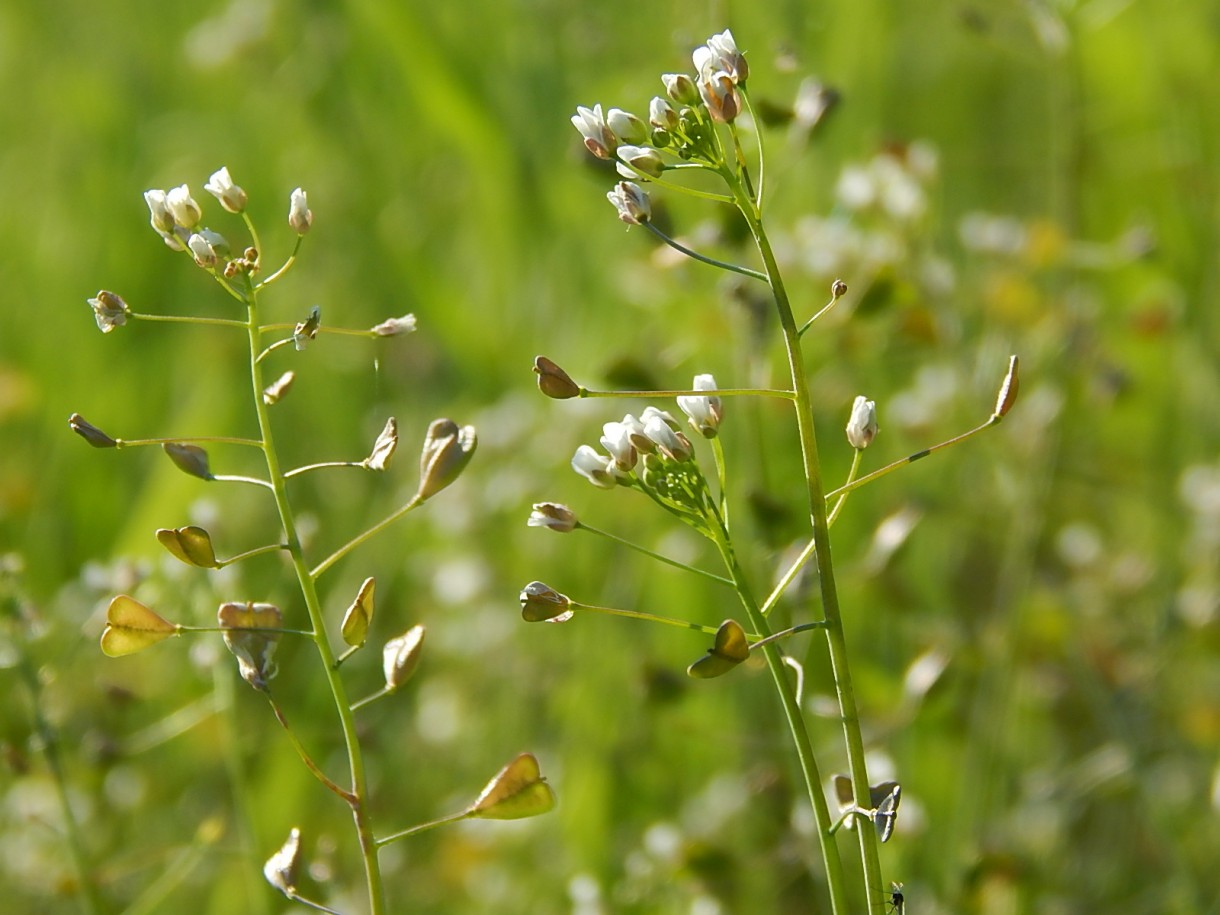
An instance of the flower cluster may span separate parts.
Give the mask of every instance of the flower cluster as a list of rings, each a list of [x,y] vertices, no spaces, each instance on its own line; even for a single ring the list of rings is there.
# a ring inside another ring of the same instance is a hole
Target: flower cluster
[[[708,533],[708,524],[718,524],[715,504],[706,482],[695,461],[693,445],[675,418],[666,411],[650,406],[638,417],[628,413],[619,421],[605,422],[600,440],[603,452],[587,444],[580,445],[571,461],[572,468],[596,487],[610,490],[620,485],[640,489],[660,504],[700,530]],[[722,414],[721,399],[713,394],[679,396],[679,405],[694,430],[705,437],[715,437]],[[696,377],[693,390],[715,391],[714,377],[705,374]]]
[[[662,74],[665,95],[654,97],[649,104],[647,121],[623,109],[579,106],[571,121],[582,137],[586,149],[599,158],[616,161],[619,174],[625,179],[652,180],[684,161],[716,169],[727,160],[714,125],[732,125],[746,105],[745,84],[749,71],[745,56],[738,49],[730,31],[725,31],[712,37],[691,54],[695,74]],[[607,195],[622,220],[635,226],[647,222],[651,214],[647,195],[638,185],[626,180]],[[668,161],[664,152],[677,159],[678,163]]]

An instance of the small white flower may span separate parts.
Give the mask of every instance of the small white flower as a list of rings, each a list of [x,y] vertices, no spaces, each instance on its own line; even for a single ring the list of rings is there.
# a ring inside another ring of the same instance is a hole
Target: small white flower
[[[736,85],[731,76],[722,69],[705,74],[701,73],[698,85],[699,93],[713,120],[723,123],[732,123],[742,110],[742,101]]]
[[[677,398],[678,406],[687,416],[692,427],[705,438],[715,438],[723,415],[721,398],[709,395],[707,396],[681,396]],[[714,377],[710,374],[696,375],[693,381],[692,390],[713,391],[717,389]]]
[[[578,105],[577,114],[570,119],[583,138],[585,147],[598,158],[610,158],[617,147],[618,140],[602,112],[601,105],[597,104],[591,109]]]
[[[669,98],[681,105],[693,105],[699,101],[699,94],[694,81],[690,75],[671,73],[662,75],[662,80]]]
[[[617,167],[619,174],[626,178],[636,177],[638,172],[653,178],[659,177],[665,169],[665,162],[659,151],[653,148],[629,145],[623,145],[618,148],[617,155],[620,161]]]
[[[218,233],[207,229],[203,229],[189,236],[187,244],[197,263],[202,267],[209,268],[216,266],[219,261],[228,251],[228,242]]]
[[[689,460],[694,452],[690,442],[683,433],[674,429],[666,420],[661,410],[646,416],[644,422],[645,433],[657,446],[660,451],[674,461],[681,462]]]
[[[236,214],[241,213],[245,209],[247,202],[247,195],[241,187],[234,184],[226,167],[223,167],[211,175],[208,183],[204,185],[204,189],[216,197],[226,211]]]
[[[202,211],[200,206],[191,195],[188,185],[184,184],[166,192],[165,205],[172,216],[176,225],[186,229],[193,229],[200,221],[202,217]]]
[[[599,488],[612,489],[617,485],[617,479],[613,471],[613,460],[599,453],[589,445],[581,445],[577,450],[572,459],[571,464],[574,470]]]
[[[167,196],[166,191],[159,189],[148,189],[143,195],[150,212],[150,221],[153,228],[163,235],[172,232],[176,225],[174,217],[167,205]]]
[[[724,71],[735,85],[746,82],[749,72],[745,57],[738,49],[730,30],[710,37],[705,45],[695,49],[692,56],[695,69],[702,77],[717,71]]]
[[[876,408],[875,402],[868,400],[863,395],[855,397],[850,418],[846,428],[847,439],[854,449],[861,450],[867,447],[874,439],[878,431]]]
[[[372,332],[380,336],[391,336],[414,332],[417,328],[417,321],[413,312],[398,318],[392,318],[384,321],[372,328]]]
[[[289,226],[299,235],[305,235],[309,230],[313,220],[313,215],[308,206],[306,192],[299,187],[292,191],[290,198],[290,210],[288,218]]]
[[[606,116],[606,124],[620,143],[633,144],[642,142],[648,135],[647,127],[640,118],[633,114],[617,108],[611,108]]]
[[[108,290],[100,290],[95,297],[87,300],[93,310],[98,327],[104,333],[108,333],[117,327],[123,326],[126,322],[129,309],[126,303],[119,295]]]
[[[617,469],[623,472],[630,472],[636,465],[638,458],[638,453],[632,441],[632,429],[621,422],[608,422],[603,425],[603,434],[600,440],[601,444],[612,458]]]
[[[531,513],[527,521],[527,526],[536,527],[544,527],[562,533],[566,533],[575,530],[579,523],[577,517],[567,505],[556,503],[544,502],[533,505]]]
[[[651,205],[649,196],[639,185],[629,181],[622,181],[612,191],[607,193],[607,199],[617,208],[619,219],[630,225],[641,225],[651,220]]]
[[[657,96],[651,100],[649,108],[649,121],[651,125],[659,130],[671,131],[677,128],[679,123],[679,118],[677,113],[669,102],[664,98]]]

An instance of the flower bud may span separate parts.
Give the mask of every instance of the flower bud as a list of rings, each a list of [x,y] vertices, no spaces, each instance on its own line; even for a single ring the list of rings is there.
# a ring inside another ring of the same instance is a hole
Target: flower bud
[[[247,203],[247,195],[243,189],[233,183],[227,167],[223,167],[211,175],[208,183],[204,185],[204,190],[215,196],[226,211],[236,214],[243,212]]]
[[[693,448],[690,442],[682,432],[676,431],[664,418],[661,410],[644,417],[644,432],[656,445],[660,452],[673,461],[682,462],[689,460],[693,454]]]
[[[562,368],[546,357],[540,355],[535,358],[533,369],[534,373],[538,375],[538,387],[543,394],[554,399],[567,399],[579,396],[581,389]]]
[[[637,144],[643,141],[648,133],[647,127],[641,119],[635,115],[617,108],[611,108],[606,116],[606,124],[620,143],[631,144]]]
[[[651,100],[649,110],[649,123],[658,130],[669,131],[675,130],[679,124],[678,114],[666,99],[658,96]]]
[[[668,97],[680,105],[693,105],[698,103],[700,96],[694,81],[688,74],[663,74],[661,78],[665,86]]]
[[[421,479],[416,498],[421,501],[431,497],[448,486],[460,475],[471,459],[477,446],[477,433],[473,426],[460,427],[450,419],[437,419],[430,424],[422,451],[420,470]]]
[[[552,622],[565,622],[574,615],[569,598],[542,582],[535,581],[530,583],[520,592],[519,601],[522,607],[522,615],[525,620],[531,622],[543,621]]]
[[[209,466],[208,454],[204,449],[194,445],[172,442],[163,443],[163,449],[177,467],[187,474],[206,480],[213,479]]]
[[[723,414],[721,398],[715,396],[679,396],[677,400],[678,406],[687,416],[692,427],[702,436],[709,439],[716,437]],[[693,381],[693,390],[716,391],[716,384],[713,376],[709,374],[696,375]]]
[[[383,651],[383,666],[387,692],[393,692],[406,683],[418,666],[425,634],[425,626],[416,625],[401,635],[386,642]]]
[[[1004,417],[1015,403],[1019,389],[1019,358],[1013,354],[1010,358],[1009,368],[998,394],[994,414],[998,418]]]
[[[863,450],[872,442],[878,431],[875,401],[867,400],[863,395],[855,397],[850,418],[846,428],[847,438],[852,447],[858,450]]]
[[[602,445],[613,459],[616,469],[624,473],[629,473],[634,467],[637,461],[638,454],[632,440],[632,428],[620,422],[611,422],[603,424],[603,434],[600,440]]]
[[[583,138],[585,147],[596,157],[606,159],[612,156],[619,142],[614,132],[609,126],[599,103],[591,109],[578,106],[576,115],[570,119]]]
[[[228,243],[220,234],[204,228],[198,232],[191,234],[186,244],[199,266],[205,268],[214,268],[229,250]]]
[[[659,151],[650,147],[645,147],[630,145],[624,145],[619,147],[616,154],[621,161],[617,169],[620,175],[626,178],[635,177],[637,171],[654,178],[659,177],[665,169],[665,162]]]
[[[641,225],[651,220],[651,205],[649,196],[635,183],[628,181],[622,181],[612,191],[607,193],[607,199],[617,208],[619,219],[630,225]]]
[[[705,76],[701,75],[698,85],[700,96],[713,120],[723,123],[732,123],[742,110],[742,104],[738,90],[730,76],[725,71],[716,71]]]
[[[307,193],[299,187],[292,191],[290,198],[290,209],[288,217],[289,227],[299,235],[307,234],[312,224],[313,216],[307,205]]]
[[[388,319],[370,329],[375,334],[381,336],[392,336],[414,332],[417,326],[416,316],[410,313],[398,318]]]
[[[600,454],[588,444],[579,446],[571,461],[571,465],[576,472],[583,476],[598,488],[609,489],[615,488],[618,482],[617,477],[613,471],[614,463],[612,459]]]
[[[202,211],[200,206],[191,195],[188,185],[184,184],[169,190],[165,197],[165,204],[176,225],[184,229],[193,229],[200,221],[202,217]]]
[[[847,294],[848,290],[848,287],[846,283],[840,279],[836,279],[832,284],[832,298],[837,300]]]
[[[272,659],[281,636],[282,614],[277,606],[267,603],[245,603],[229,602],[221,605],[218,614],[219,625],[224,631],[225,644],[238,660],[240,675],[253,687],[265,692],[268,688],[268,681],[276,676],[277,668]]]
[[[544,527],[560,533],[567,533],[573,531],[579,526],[579,522],[573,511],[566,505],[548,502],[534,504],[527,522],[527,526],[538,527]]]
[[[82,437],[92,446],[96,448],[112,448],[118,446],[118,442],[76,413],[70,415],[69,423],[71,430]]]
[[[159,189],[150,189],[144,192],[144,198],[150,210],[150,221],[152,226],[156,231],[164,236],[173,232],[176,225],[175,218],[168,208],[166,191]]]

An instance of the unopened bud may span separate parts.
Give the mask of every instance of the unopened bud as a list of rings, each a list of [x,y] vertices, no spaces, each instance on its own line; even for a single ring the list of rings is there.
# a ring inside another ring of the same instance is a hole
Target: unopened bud
[[[680,409],[688,416],[690,424],[700,435],[708,439],[716,437],[723,414],[722,400],[718,397],[711,394],[706,396],[678,396],[677,402]],[[692,389],[703,391],[716,391],[716,384],[712,374],[702,374],[694,377]]]
[[[393,692],[406,683],[418,666],[425,634],[425,626],[417,625],[401,635],[388,641],[383,648],[383,665],[387,691]]]
[[[832,296],[835,300],[847,294],[848,290],[848,287],[846,283],[840,279],[836,279],[832,284]]]
[[[660,176],[665,168],[665,162],[658,150],[648,147],[629,145],[623,145],[615,152],[621,162],[617,168],[619,174],[626,178],[636,177],[637,172],[655,178]]]
[[[114,439],[76,413],[70,415],[69,423],[71,430],[82,437],[92,446],[96,448],[110,448],[117,447],[118,442]]]
[[[463,471],[472,457],[477,446],[477,433],[473,426],[460,427],[450,419],[437,419],[430,424],[421,455],[421,479],[416,498],[421,501],[431,497],[451,484]]]
[[[184,184],[167,191],[164,202],[176,225],[187,230],[193,229],[200,221],[202,217],[202,211],[200,206],[191,195],[188,185]]]
[[[313,215],[307,204],[307,193],[299,187],[292,191],[290,198],[290,210],[288,218],[289,225],[299,236],[307,233],[312,225]]]
[[[144,192],[144,199],[150,211],[150,222],[154,229],[164,236],[173,232],[176,222],[167,205],[167,192],[160,189],[150,189]]]
[[[556,622],[564,622],[571,618],[574,612],[571,607],[571,602],[568,597],[540,581],[530,582],[520,593],[519,598],[522,609],[522,615],[525,620],[531,622],[541,621]]]
[[[559,503],[544,502],[534,504],[527,522],[527,526],[538,527],[544,527],[560,533],[565,533],[573,531],[580,525],[575,513],[567,506]]]
[[[666,92],[669,98],[681,105],[687,106],[696,104],[699,100],[699,92],[693,79],[687,74],[676,74],[662,74],[661,78],[665,86]]]
[[[633,114],[617,108],[611,108],[606,116],[606,123],[621,144],[638,144],[646,138],[648,131],[646,126],[640,118]]]
[[[579,396],[582,390],[562,368],[548,358],[540,355],[535,358],[533,370],[538,376],[538,387],[543,394],[554,399],[566,399]]]
[[[1007,414],[1016,401],[1019,389],[1019,358],[1013,354],[1010,358],[1009,369],[999,391],[994,413],[997,418],[1002,418]]]
[[[878,432],[878,428],[875,402],[868,400],[862,395],[855,398],[850,418],[846,428],[847,438],[852,447],[858,450],[863,450],[872,442]]]

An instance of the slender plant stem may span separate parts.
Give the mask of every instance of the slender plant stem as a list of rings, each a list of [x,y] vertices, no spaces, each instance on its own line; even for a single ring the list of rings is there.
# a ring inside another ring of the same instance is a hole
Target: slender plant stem
[[[794,687],[787,674],[782,654],[774,642],[767,620],[754,600],[730,542],[724,537],[716,540],[722,556],[736,584],[738,592],[751,624],[761,637],[757,645],[761,648],[781,702],[786,720],[794,742],[800,767],[820,838],[820,845],[833,911],[837,915],[847,915],[845,880],[837,846],[830,832],[832,824],[808,730]]]
[[[665,243],[681,253],[698,261],[765,282],[767,279],[765,275],[755,270],[715,259],[698,253],[676,241],[656,227],[649,219],[640,223]]]
[[[285,541],[315,636],[314,640],[340,722],[348,757],[351,778],[350,805],[364,863],[371,915],[384,915],[386,910],[384,890],[373,829],[367,809],[368,794],[364,760],[346,690],[335,664],[335,658],[326,633],[325,619],[317,592],[315,578],[306,561],[272,432],[268,406],[261,395],[265,387],[258,358],[262,348],[261,330],[258,321],[257,289],[249,287],[246,294],[252,394],[271,486],[285,535]],[[293,255],[280,271],[262,284],[264,286],[289,267],[300,245],[299,237]]]
[[[717,627],[707,626],[680,619],[659,616],[643,612],[585,604],[571,601],[569,605],[572,610],[578,610],[601,613],[628,618],[663,624],[695,631],[714,636],[718,631]],[[747,634],[751,638],[762,638],[757,634]]]
[[[708,396],[710,392],[720,397],[733,396],[765,396],[791,400],[795,398],[791,391],[765,388],[743,388],[719,389],[714,392],[703,390],[633,390],[600,391],[580,387],[579,398],[620,398],[631,397],[646,398],[690,396]]]
[[[331,461],[329,462],[321,462],[310,465],[303,466],[287,471],[284,475],[287,480],[305,473],[321,469],[347,467],[360,467],[367,468],[367,463],[363,461]]]
[[[421,504],[423,500],[417,494],[403,506],[345,544],[316,566],[310,573],[313,580],[317,578],[349,552],[365,542]]]
[[[586,531],[606,538],[614,542],[627,547],[659,561],[683,570],[691,572],[725,585],[733,586],[733,582],[726,578],[662,555],[630,541],[581,522],[577,524],[577,529]]]
[[[386,836],[376,840],[377,846],[382,846],[437,827],[460,821],[469,817],[469,811],[462,812],[414,826]]]
[[[814,428],[812,404],[799,333],[779,268],[756,206],[736,177],[728,175],[740,209],[750,228],[770,282],[784,340],[792,385],[819,577],[826,636],[855,797],[868,797],[869,788],[863,741],[852,683],[833,567],[825,493]],[[874,830],[859,829],[858,833],[863,867],[868,912],[872,915],[882,915],[884,907],[879,856]],[[843,897],[835,898],[832,884],[832,903],[837,914],[847,912]],[[823,826],[823,849],[835,845]]]

